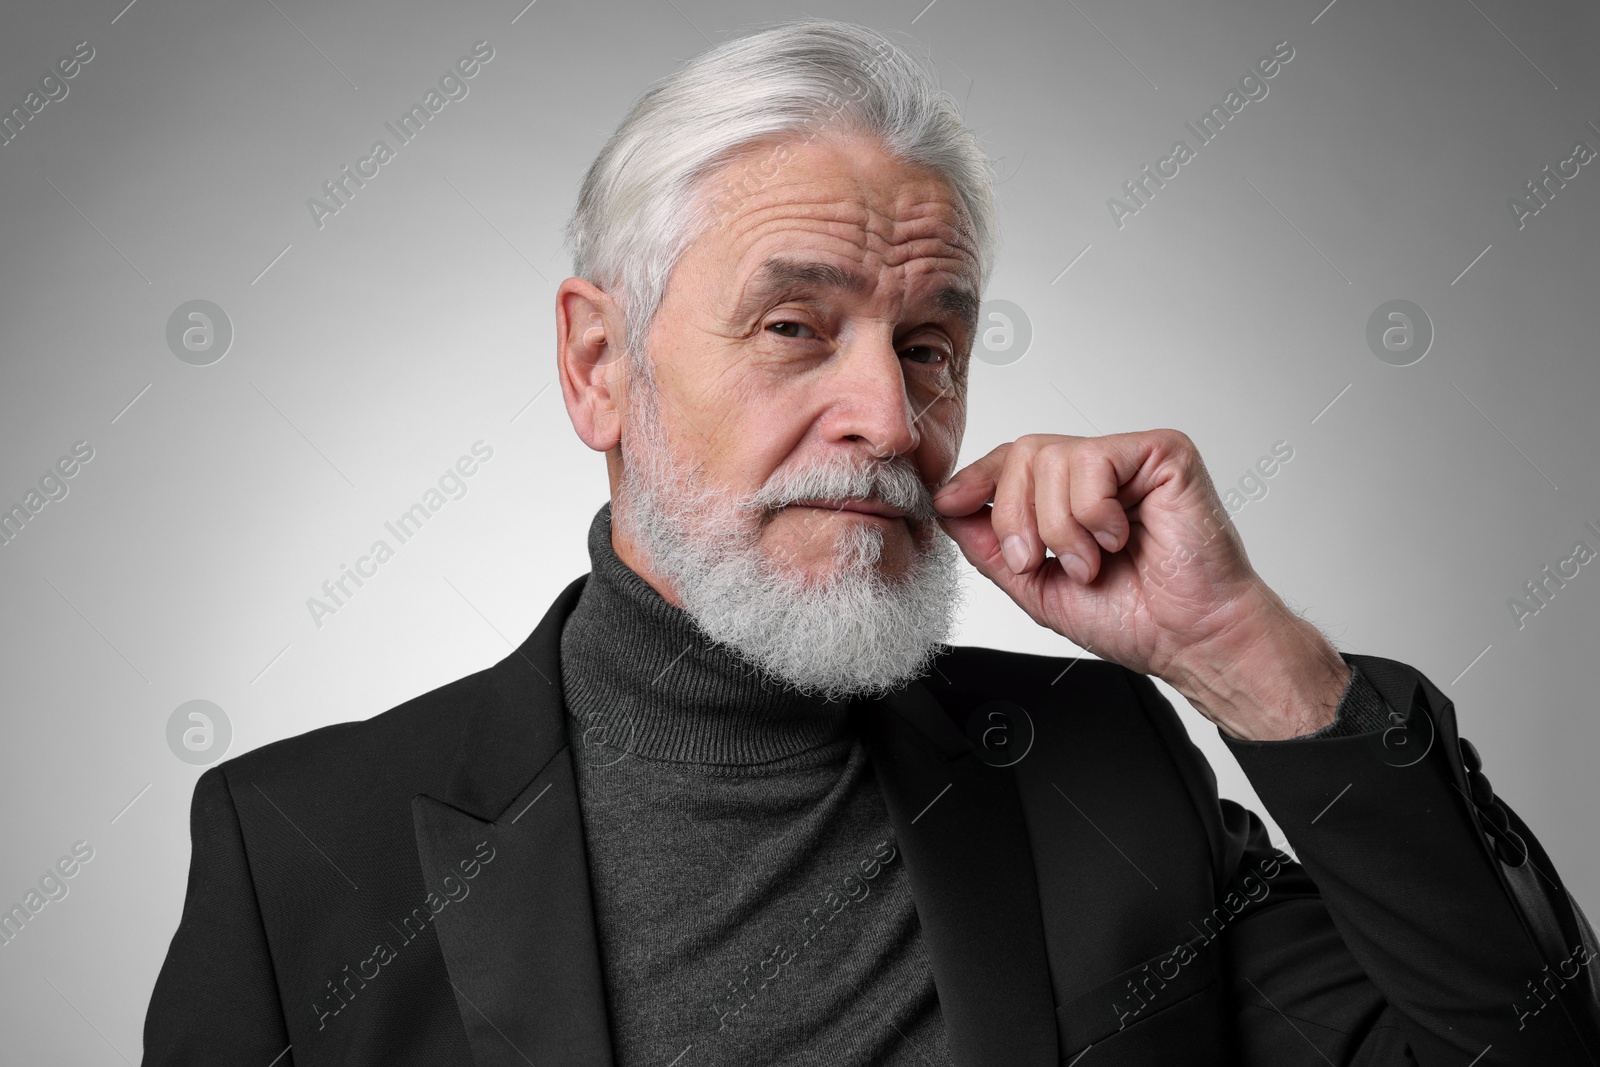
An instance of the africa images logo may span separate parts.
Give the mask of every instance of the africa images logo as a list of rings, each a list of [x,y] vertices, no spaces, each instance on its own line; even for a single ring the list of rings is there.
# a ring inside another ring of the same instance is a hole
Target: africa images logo
[[[1238,81],[1238,89],[1230,89],[1221,102],[1214,105],[1200,117],[1198,127],[1188,120],[1184,124],[1197,140],[1198,146],[1204,146],[1217,138],[1229,122],[1238,116],[1250,102],[1264,100],[1270,91],[1266,82],[1276,76],[1295,56],[1295,49],[1285,40],[1274,45],[1272,53],[1261,57]],[[1154,171],[1149,163],[1142,167],[1140,175],[1123,183],[1122,189],[1128,200],[1111,197],[1106,202],[1111,219],[1121,231],[1127,218],[1138,214],[1167,182],[1178,177],[1182,168],[1197,157],[1197,148],[1192,148],[1185,139],[1177,139],[1169,155],[1155,161]]]

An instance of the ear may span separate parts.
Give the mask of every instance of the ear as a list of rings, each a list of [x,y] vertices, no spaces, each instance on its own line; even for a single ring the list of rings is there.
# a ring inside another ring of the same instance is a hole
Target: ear
[[[621,311],[614,300],[587,280],[571,276],[560,283],[556,296],[557,359],[559,380],[568,414],[580,439],[594,451],[607,452],[619,445],[621,433],[620,413],[626,409],[625,367]]]

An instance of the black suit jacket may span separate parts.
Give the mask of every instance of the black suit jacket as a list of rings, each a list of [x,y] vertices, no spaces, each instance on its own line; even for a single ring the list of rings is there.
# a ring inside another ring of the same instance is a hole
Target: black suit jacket
[[[853,705],[910,877],[955,1064],[968,1065],[1302,1064],[1553,1065],[1600,1063],[1594,936],[1527,827],[1495,797],[1457,736],[1452,705],[1425,677],[1395,661],[1350,654],[1397,713],[1386,734],[1230,746],[1305,866],[1277,857],[1258,818],[1217,795],[1213,773],[1149,678],[1107,663],[952,646],[925,678],[886,698]],[[266,746],[208,769],[195,786],[188,899],[151,999],[145,1030],[145,1064],[606,1066],[612,1062],[578,799],[560,689],[559,634],[587,576],[568,585],[524,644],[500,662],[365,721],[335,725]],[[996,748],[996,711],[1010,715],[1005,748]]]

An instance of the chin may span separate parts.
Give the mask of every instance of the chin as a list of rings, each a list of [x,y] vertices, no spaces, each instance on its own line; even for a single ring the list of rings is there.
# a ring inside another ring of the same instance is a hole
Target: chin
[[[847,553],[839,538],[831,539],[819,535],[800,545],[786,540],[768,550],[768,562],[774,570],[810,587],[844,578],[851,567],[845,560]],[[898,545],[892,533],[885,537],[884,544],[869,569],[887,584],[897,584],[909,576],[916,564],[917,550],[908,540]]]

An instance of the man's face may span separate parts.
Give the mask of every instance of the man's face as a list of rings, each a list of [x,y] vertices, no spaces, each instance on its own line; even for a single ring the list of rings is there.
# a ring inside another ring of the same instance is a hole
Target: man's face
[[[954,468],[964,426],[966,365],[977,320],[979,266],[959,200],[936,172],[896,161],[868,139],[790,141],[775,174],[771,144],[748,151],[709,180],[708,199],[731,209],[682,254],[648,337],[662,430],[677,454],[704,482],[744,499],[806,467],[872,466],[874,459],[909,466],[925,486],[941,485]],[[758,533],[763,554],[793,576],[824,577],[838,567],[840,543],[862,535],[849,527],[872,524],[882,530],[881,576],[891,582],[908,573],[937,531],[931,516],[881,516],[848,509],[864,502],[846,500],[846,507],[790,504],[772,510]]]

